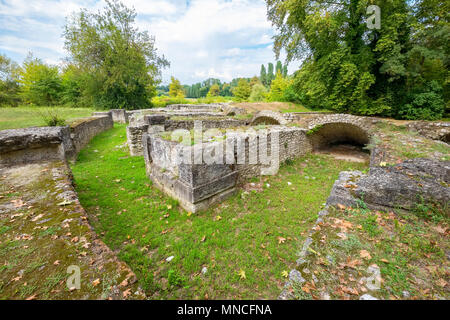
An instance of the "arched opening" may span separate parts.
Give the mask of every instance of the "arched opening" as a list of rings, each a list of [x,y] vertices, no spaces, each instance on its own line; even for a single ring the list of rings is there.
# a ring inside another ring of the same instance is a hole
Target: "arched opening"
[[[443,137],[442,136],[440,140],[447,143],[448,144],[450,144],[450,133],[445,134]]]
[[[356,125],[345,123],[328,123],[314,128],[308,132],[308,136],[312,145],[314,152],[329,154],[336,158],[349,161],[364,162],[369,161],[370,154],[368,150],[364,148],[369,142],[369,135],[365,130]]]
[[[263,125],[261,124],[268,125],[280,125],[280,123],[277,119],[270,117],[264,116],[260,116],[262,117],[258,117],[252,121],[252,125]]]

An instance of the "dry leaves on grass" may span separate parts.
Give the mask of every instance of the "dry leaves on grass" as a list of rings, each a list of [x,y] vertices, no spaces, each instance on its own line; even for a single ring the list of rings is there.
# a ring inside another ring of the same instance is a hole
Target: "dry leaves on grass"
[[[370,254],[367,250],[361,250],[360,253],[360,257],[364,259],[370,260],[372,258]]]
[[[100,285],[100,279],[97,279],[93,281],[92,282],[93,287],[96,287],[99,283]]]
[[[22,199],[18,199],[10,201],[13,203],[15,208],[20,208],[24,206],[25,204]]]
[[[286,238],[280,236],[278,237],[277,237],[279,245],[280,244],[281,244],[285,242],[286,240]]]
[[[241,280],[246,279],[246,275],[245,271],[241,269],[238,273],[239,276]]]

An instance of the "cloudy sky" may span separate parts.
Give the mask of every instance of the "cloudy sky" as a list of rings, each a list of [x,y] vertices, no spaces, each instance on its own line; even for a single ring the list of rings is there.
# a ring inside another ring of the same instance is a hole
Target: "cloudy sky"
[[[171,76],[177,77],[185,84],[192,84],[210,77],[219,78],[224,82],[236,77],[250,77],[259,73],[261,64],[266,64],[275,59],[272,48],[274,31],[266,16],[266,8],[264,0],[122,0],[126,5],[135,8],[138,14],[137,23],[140,30],[145,30],[155,37],[159,54],[164,54],[171,64],[170,68],[163,70],[163,82],[167,83]],[[96,11],[104,6],[103,0],[0,0],[0,52],[21,63],[29,51],[48,63],[57,64],[67,55],[63,47],[62,29],[67,15],[82,8],[86,8]],[[290,63],[288,72],[292,72],[298,67],[298,63]]]

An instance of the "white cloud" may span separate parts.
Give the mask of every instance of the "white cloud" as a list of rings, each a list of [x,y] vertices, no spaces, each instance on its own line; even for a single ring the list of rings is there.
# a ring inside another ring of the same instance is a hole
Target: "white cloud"
[[[266,17],[265,0],[121,0],[128,6],[132,6],[138,11],[137,24],[140,30],[155,36],[159,54],[164,54],[171,63],[170,68],[163,71],[163,80],[167,83],[172,75],[178,78],[184,83],[191,83],[204,80],[208,77],[213,77],[228,81],[235,77],[250,77],[259,73],[260,66],[274,60],[272,49],[272,40],[273,30]],[[30,50],[45,61],[54,62],[58,61],[66,55],[63,49],[62,29],[67,15],[84,7],[96,11],[104,6],[104,0],[2,0],[0,4],[0,52],[5,52],[20,63]]]

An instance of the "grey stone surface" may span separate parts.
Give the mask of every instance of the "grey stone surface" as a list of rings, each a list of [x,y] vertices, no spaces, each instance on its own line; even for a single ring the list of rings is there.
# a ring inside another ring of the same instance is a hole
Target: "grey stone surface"
[[[0,165],[7,166],[57,160],[74,160],[78,152],[97,134],[112,127],[113,123],[110,114],[76,120],[71,126],[59,127],[34,127],[22,129],[16,129],[0,131]]]
[[[440,140],[450,144],[450,122],[430,121],[415,121],[407,124],[406,125],[407,128],[413,131],[419,132],[422,135],[428,138],[435,140]]]
[[[31,163],[44,161],[63,160],[66,158],[66,152],[70,154],[75,154],[74,146],[70,137],[70,132],[69,127],[30,127],[32,128],[6,130],[0,131],[0,165],[8,166]]]
[[[306,153],[311,149],[304,130],[293,127],[272,126],[269,131],[259,132],[253,130],[249,132],[228,132],[225,140],[214,141],[190,146],[185,146],[179,143],[162,139],[159,134],[149,134],[142,140],[147,146],[143,148],[148,176],[163,189],[182,202],[184,207],[195,208],[205,208],[206,203],[213,204],[212,199],[224,199],[221,195],[226,194],[238,184],[250,177],[261,175],[264,170],[277,162],[280,164],[288,159],[293,159]],[[206,161],[208,155],[220,155],[219,150],[221,150],[220,163],[210,163]],[[203,161],[197,165],[194,160],[194,155],[202,155]],[[279,152],[278,157],[274,155],[276,162],[269,157],[277,148]],[[269,156],[268,161],[263,161],[263,156]],[[252,163],[250,155],[254,156]]]
[[[109,112],[111,112],[113,121],[115,122],[122,123],[128,123],[129,119],[129,114],[126,110],[122,109],[113,109]]]
[[[283,125],[287,124],[287,120],[285,118],[282,113],[274,111],[267,110],[263,110],[255,114],[250,123],[253,125],[263,124],[270,125]]]
[[[365,294],[363,295],[358,299],[361,300],[379,300],[378,298],[374,297],[369,294]]]
[[[77,153],[90,142],[91,139],[98,134],[113,127],[114,124],[112,119],[109,115],[107,116],[98,116],[79,120],[73,123],[70,127],[71,133],[71,137],[75,150],[75,154],[70,155],[69,158],[71,160],[75,160],[74,158]]]

